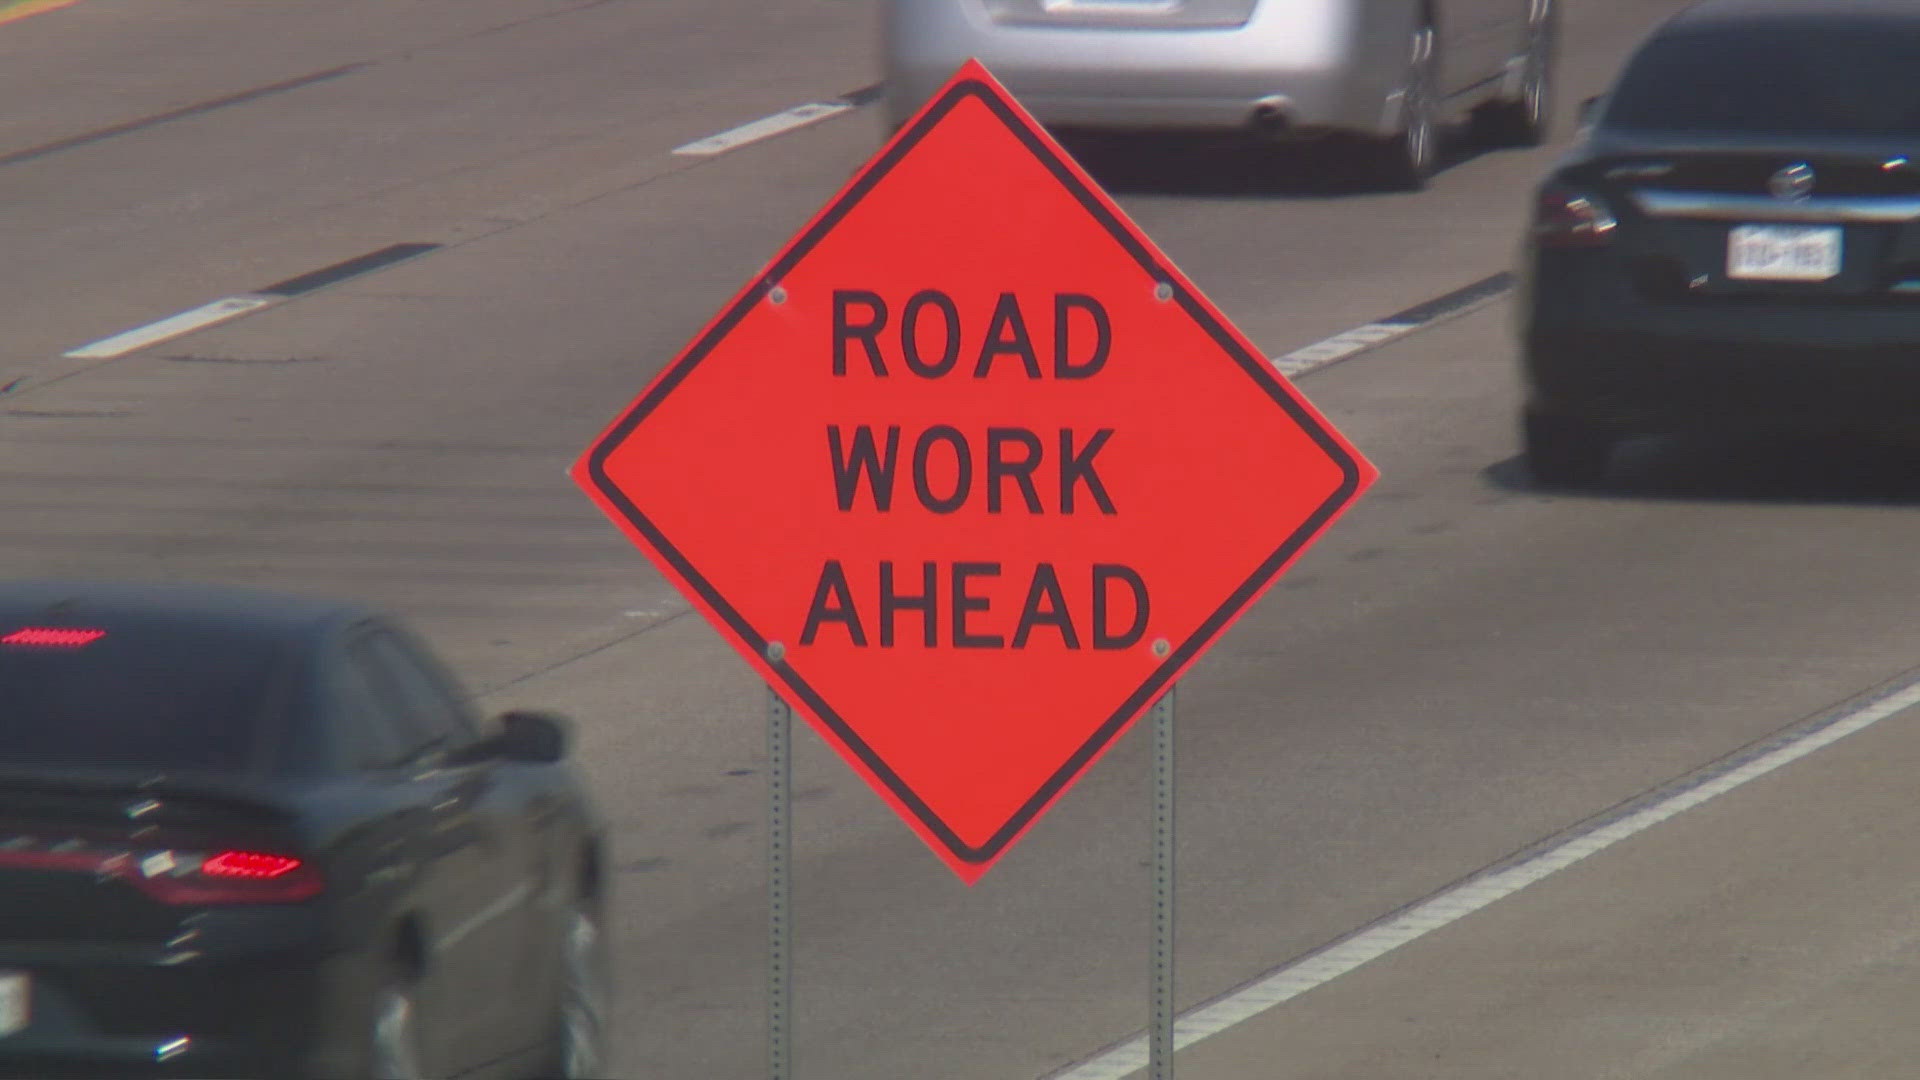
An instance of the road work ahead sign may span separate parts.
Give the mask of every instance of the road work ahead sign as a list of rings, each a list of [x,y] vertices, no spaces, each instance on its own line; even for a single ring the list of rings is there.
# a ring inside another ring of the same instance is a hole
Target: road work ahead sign
[[[975,881],[1375,477],[1370,467],[1224,318],[978,64],[969,64],[872,160],[652,383],[573,468],[574,477],[727,638],[966,881]]]

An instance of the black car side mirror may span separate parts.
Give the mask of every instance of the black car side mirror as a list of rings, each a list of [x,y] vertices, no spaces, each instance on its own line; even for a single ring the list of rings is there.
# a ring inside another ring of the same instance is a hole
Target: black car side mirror
[[[1582,125],[1591,125],[1597,118],[1605,95],[1596,95],[1585,99],[1578,105],[1578,123]]]
[[[570,740],[570,723],[558,714],[529,710],[514,710],[502,714],[499,719],[501,731],[490,740],[499,757],[511,761],[534,763],[555,763],[567,757]]]

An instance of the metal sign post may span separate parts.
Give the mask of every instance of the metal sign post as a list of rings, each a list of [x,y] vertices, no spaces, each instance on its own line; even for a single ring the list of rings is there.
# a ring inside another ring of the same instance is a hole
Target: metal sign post
[[[770,1080],[790,1080],[789,1036],[792,996],[791,961],[792,930],[790,889],[791,791],[791,707],[770,686],[767,733],[769,793],[768,839],[769,941],[768,966],[768,1073]]]
[[[1152,851],[1153,907],[1150,956],[1151,1018],[1149,1045],[1149,1080],[1172,1080],[1174,1071],[1175,839],[1174,819],[1175,801],[1174,743],[1175,689],[1172,685],[1152,708],[1154,748],[1152,772],[1153,800]]]

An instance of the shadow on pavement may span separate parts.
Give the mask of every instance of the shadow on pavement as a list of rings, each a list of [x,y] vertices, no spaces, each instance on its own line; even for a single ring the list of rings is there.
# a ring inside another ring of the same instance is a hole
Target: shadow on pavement
[[[1064,146],[1103,187],[1114,194],[1156,194],[1207,197],[1330,198],[1396,193],[1368,174],[1365,147],[1359,139],[1331,136],[1310,141],[1269,143],[1175,134],[1126,134],[1055,132]],[[1437,172],[1442,172],[1483,152],[1461,131],[1450,132],[1444,140]]]
[[[1872,440],[1803,436],[1647,436],[1619,446],[1606,480],[1589,487],[1564,487],[1535,482],[1519,456],[1490,465],[1483,473],[1490,483],[1502,489],[1577,498],[1751,502],[1920,504],[1920,443],[1898,444]]]

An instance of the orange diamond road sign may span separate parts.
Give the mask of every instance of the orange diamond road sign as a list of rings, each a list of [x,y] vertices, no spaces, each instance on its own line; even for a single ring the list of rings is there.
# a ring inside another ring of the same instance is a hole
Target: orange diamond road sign
[[[968,883],[978,879],[1376,476],[1372,467],[1303,399],[978,63],[969,63],[658,376],[573,467],[574,478],[743,655]]]

